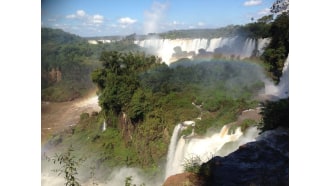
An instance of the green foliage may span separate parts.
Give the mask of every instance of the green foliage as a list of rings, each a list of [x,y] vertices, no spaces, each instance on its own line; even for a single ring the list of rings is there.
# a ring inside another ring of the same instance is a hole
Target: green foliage
[[[132,182],[131,184],[132,180],[132,176],[128,176],[130,177],[126,177],[125,182],[125,186],[131,186]]]
[[[60,29],[42,28],[41,27],[41,32],[42,44],[48,42],[59,44],[62,44],[74,42],[78,42],[82,40],[79,36],[72,34],[67,33]]]
[[[92,73],[92,79],[94,83],[96,83],[100,90],[99,103],[102,108],[106,113],[113,112],[117,115],[128,107],[130,103],[133,110],[129,113],[133,114],[132,119],[139,119],[141,116],[138,103],[139,101],[138,94],[136,94],[133,101],[131,102],[133,96],[135,92],[139,87],[138,74],[143,71],[152,66],[160,62],[160,60],[154,56],[147,56],[142,53],[120,53],[116,51],[110,51],[108,52],[104,52],[101,54],[100,61],[102,62],[103,68],[97,70]]]
[[[60,168],[52,170],[57,173],[58,173],[58,175],[64,174],[65,182],[66,180],[65,185],[68,186],[80,186],[79,180],[77,178],[78,173],[77,168],[81,165],[84,160],[83,158],[78,158],[73,154],[74,150],[72,146],[71,145],[65,153],[57,154],[53,157],[46,157],[47,160],[52,162],[55,164],[57,164],[57,162],[60,166]]]
[[[168,39],[187,38],[211,38],[228,37],[232,37],[238,35],[238,33],[240,26],[238,25],[230,25],[222,28],[212,29],[196,29],[182,30],[178,30],[170,31],[163,33],[159,34],[160,37]]]
[[[141,49],[132,43],[123,41],[106,44],[93,45],[88,43],[86,39],[64,32],[58,29],[42,28],[41,60],[41,76],[42,100],[49,101],[68,101],[81,96],[93,87],[93,83],[90,77],[91,72],[101,66],[99,58],[103,50],[120,50],[124,52],[129,51],[138,51]],[[59,79],[52,77],[51,72],[55,70],[56,68],[61,74]]]
[[[184,165],[183,163],[184,170],[185,172],[189,172],[198,174],[201,167],[202,161],[199,156],[192,156],[192,157],[188,159],[184,159]]]
[[[264,103],[263,106],[261,114],[262,116],[262,123],[261,128],[262,132],[269,130],[275,129],[278,127],[282,127],[289,128],[289,98],[285,99],[280,99],[282,100],[272,102],[270,101]]]
[[[289,53],[289,16],[287,12],[283,13],[276,18],[272,24],[270,29],[271,41],[269,45],[266,48],[263,54],[262,55],[263,60],[269,65],[269,69],[268,69],[272,74],[273,79],[278,83],[282,74],[282,70],[284,65],[285,60],[287,57]]]
[[[243,121],[240,126],[242,131],[244,132],[245,130],[252,126],[253,126],[257,125],[256,121],[251,119],[247,119],[243,120]]]
[[[244,26],[244,32],[245,30],[246,37],[255,38],[264,38],[269,37],[270,24],[269,24],[262,22],[253,22],[255,23],[250,23]]]
[[[267,24],[273,21],[273,15],[271,14],[269,15],[264,16],[257,20],[257,22],[262,23],[266,23]]]
[[[143,90],[140,88],[141,89],[137,89],[133,95],[131,100],[129,104],[129,111],[128,113],[133,122],[136,123],[143,120],[145,116],[146,108],[146,102],[145,104],[146,95],[145,95]]]
[[[80,116],[80,120],[85,120],[89,118],[89,113],[82,113]]]
[[[137,185],[132,183],[133,179],[132,176],[128,176],[130,177],[126,177],[125,182],[125,186],[137,186]],[[139,185],[141,186],[145,186],[145,184],[143,183],[141,184]]]
[[[160,161],[165,161],[171,131],[177,123],[187,120],[192,120],[198,117],[201,111],[194,106],[192,102],[202,104],[202,121],[197,121],[195,128],[196,134],[204,134],[209,127],[221,128],[225,124],[233,122],[242,111],[257,105],[257,101],[251,101],[252,97],[264,86],[258,74],[260,70],[257,65],[245,62],[225,61],[199,62],[184,66],[169,67],[165,65],[149,63],[154,60],[150,56],[140,57],[144,54],[114,53],[107,53],[115,56],[103,56],[104,64],[108,68],[97,69],[92,74],[92,79],[99,87],[99,99],[103,110],[98,114],[82,114],[79,122],[74,128],[74,134],[64,135],[59,146],[63,146],[73,143],[80,148],[78,152],[90,158],[97,168],[105,168],[117,166],[131,166],[149,168],[156,166]],[[125,112],[133,127],[130,136],[125,136],[126,128],[121,128],[121,120],[119,112]],[[129,55],[133,56],[135,63],[141,61],[141,65],[135,64],[135,68],[130,68],[127,61]],[[107,131],[100,130],[105,117],[107,122]],[[118,59],[119,64],[107,63],[114,59]],[[212,104],[218,109],[213,109],[207,104]],[[120,97],[122,91],[126,97]],[[144,64],[146,61],[150,66]]]

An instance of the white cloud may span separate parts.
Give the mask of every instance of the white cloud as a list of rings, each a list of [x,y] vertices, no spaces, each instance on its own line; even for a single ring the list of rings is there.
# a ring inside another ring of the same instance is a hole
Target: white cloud
[[[74,14],[69,14],[71,15],[67,15],[66,18],[71,19],[77,18],[76,17],[76,15]]]
[[[77,10],[76,15],[80,16],[81,17],[85,16],[86,14],[84,10]]]
[[[262,3],[262,0],[249,0],[244,2],[244,6],[253,6],[258,5]]]
[[[67,19],[76,19],[83,22],[81,24],[86,26],[87,25],[91,26],[97,24],[102,24],[104,21],[104,17],[101,15],[97,14],[93,15],[89,15],[83,10],[77,10],[75,14],[71,14],[66,16]]]
[[[197,25],[200,26],[204,26],[206,24],[202,22],[198,22]]]
[[[175,20],[171,23],[169,24],[174,25],[185,25],[185,23],[183,22],[175,21]]]
[[[118,18],[118,22],[121,24],[125,25],[129,25],[134,23],[138,21],[129,17],[124,17],[119,19]]]
[[[103,23],[104,17],[101,15],[97,14],[93,16],[92,22],[95,23],[99,24]]]
[[[81,18],[85,17],[86,15],[85,11],[83,10],[77,10],[75,14],[71,14],[66,16],[66,18],[70,19]]]
[[[266,8],[258,12],[259,15],[265,15],[270,14],[270,8]]]

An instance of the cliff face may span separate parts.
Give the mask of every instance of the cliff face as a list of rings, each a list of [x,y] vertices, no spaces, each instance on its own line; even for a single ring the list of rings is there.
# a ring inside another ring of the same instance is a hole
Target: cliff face
[[[268,131],[259,136],[257,141],[248,143],[242,146],[236,151],[225,157],[215,157],[206,163],[202,165],[201,172],[206,177],[207,185],[213,186],[214,185],[227,185],[225,186],[237,185],[289,185],[289,136],[288,129],[277,129],[272,131]]]
[[[55,83],[60,82],[62,79],[62,75],[61,71],[57,68],[52,68],[50,72],[49,73],[49,81]]]
[[[119,125],[119,129],[121,130],[121,133],[126,145],[131,141],[133,137],[132,137],[134,130],[134,126],[131,121],[127,116],[125,112],[121,113],[119,118],[120,118],[118,125]]]

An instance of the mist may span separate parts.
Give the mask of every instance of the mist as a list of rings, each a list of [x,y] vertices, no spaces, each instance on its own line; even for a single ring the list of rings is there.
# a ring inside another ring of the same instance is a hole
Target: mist
[[[271,100],[275,101],[275,100],[287,98],[289,97],[289,55],[286,60],[282,71],[282,75],[280,79],[280,82],[276,86],[274,82],[266,78],[264,80],[265,85],[265,89],[263,93],[260,94],[260,97],[262,97],[262,99]]]
[[[166,12],[169,6],[169,4],[167,3],[154,2],[151,7],[150,10],[145,11],[144,14],[145,19],[144,22],[144,33],[146,34],[151,33],[155,33],[160,31],[162,20],[164,19],[165,15]]]
[[[141,185],[144,184],[147,186],[158,186],[162,185],[163,181],[163,173],[161,172],[152,176],[148,175],[139,168],[129,167],[122,167],[102,168],[94,170],[94,177],[91,176],[92,169],[89,167],[93,166],[87,162],[81,164],[77,169],[78,174],[76,177],[77,181],[82,185],[92,185],[96,184],[100,186],[116,186],[125,185],[125,181],[130,178],[131,180],[131,184]],[[65,181],[64,174],[58,175],[58,173],[55,173],[54,170],[59,168],[59,165],[56,165],[51,162],[43,162],[41,176],[41,186],[61,186],[65,185],[66,179]],[[103,173],[107,171],[107,174]],[[160,167],[159,169],[164,169]]]

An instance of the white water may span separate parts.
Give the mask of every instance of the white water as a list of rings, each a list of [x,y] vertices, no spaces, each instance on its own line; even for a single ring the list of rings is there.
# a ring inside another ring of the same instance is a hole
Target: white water
[[[289,97],[289,57],[287,57],[287,58],[284,65],[282,72],[282,77],[281,75],[280,81],[277,87],[278,87],[278,97],[282,98],[286,98]]]
[[[271,81],[267,80],[265,80],[265,94],[275,96],[280,99],[289,97],[289,57],[287,57],[282,71],[282,75],[280,79],[280,81],[278,85],[274,85]]]
[[[178,46],[181,47],[182,52],[188,52],[187,57],[192,57],[198,54],[200,49],[204,49],[208,52],[214,52],[218,48],[224,47],[229,48],[230,51],[224,52],[228,55],[232,54],[238,56],[242,58],[250,57],[255,49],[258,49],[260,55],[263,51],[263,48],[270,42],[269,38],[260,39],[256,40],[255,39],[247,38],[242,44],[238,37],[226,38],[219,37],[221,38],[216,38],[208,39],[204,38],[190,39],[161,39],[153,38],[142,40],[135,40],[134,43],[149,50],[152,53],[161,57],[166,64],[170,64],[174,59],[172,59],[173,54],[175,53],[174,48]]]
[[[104,120],[102,127],[102,131],[105,131],[106,129],[106,122]]]
[[[175,154],[175,152],[177,141],[178,136],[181,130],[182,125],[181,124],[177,124],[179,125],[176,125],[173,131],[172,137],[171,138],[170,145],[168,151],[167,158],[166,171],[166,175],[168,175],[167,169],[168,170],[170,170],[173,165],[174,167],[173,162],[174,159],[173,158]]]
[[[225,126],[219,131],[209,135],[203,137],[199,137],[193,136],[191,137],[181,136],[177,143],[176,140],[181,130],[180,130],[183,125],[179,124],[175,127],[171,141],[170,147],[168,153],[168,161],[166,166],[166,170],[165,179],[172,175],[184,172],[184,163],[193,159],[198,160],[199,165],[200,164],[209,160],[214,156],[219,155],[224,156],[238,149],[239,146],[248,142],[255,141],[255,139],[258,135],[258,131],[256,127],[249,128],[244,135],[239,127],[231,134],[229,128]],[[225,144],[228,144],[233,143],[224,147]],[[175,148],[174,145],[177,144]],[[173,154],[174,148],[175,152]]]
[[[261,38],[259,39],[258,40],[258,48],[257,48],[259,52],[259,56],[263,53],[266,46],[270,43],[271,39],[269,38],[263,38],[263,39]]]

